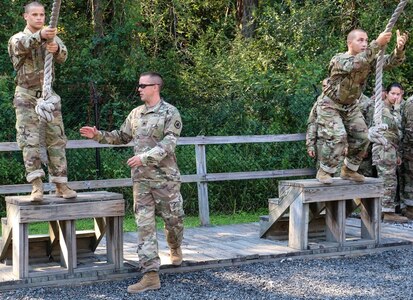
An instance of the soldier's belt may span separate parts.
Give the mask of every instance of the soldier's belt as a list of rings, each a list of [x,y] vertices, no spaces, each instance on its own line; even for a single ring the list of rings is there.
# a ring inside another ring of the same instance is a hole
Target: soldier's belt
[[[42,90],[34,90],[28,89],[18,86],[16,88],[17,93],[18,92],[20,92],[25,93],[37,98],[41,98],[42,96]]]

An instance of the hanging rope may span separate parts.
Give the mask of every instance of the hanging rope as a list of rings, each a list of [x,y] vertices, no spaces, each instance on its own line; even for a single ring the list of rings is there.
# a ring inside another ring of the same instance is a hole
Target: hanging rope
[[[385,46],[379,53],[377,59],[376,67],[375,88],[375,100],[374,121],[374,125],[369,129],[369,133],[368,135],[369,139],[373,144],[372,150],[374,154],[380,145],[386,146],[388,143],[384,135],[384,131],[387,130],[387,124],[382,124],[382,113],[384,105],[384,102],[382,98],[382,80],[384,59],[384,55],[386,48]],[[384,32],[391,32],[400,15],[403,11],[408,1],[406,0],[401,0],[388,23]]]
[[[49,122],[53,120],[53,112],[55,109],[55,105],[60,101],[60,97],[52,94],[53,65],[53,53],[46,51],[44,70],[44,79],[42,93],[43,91],[43,98],[38,99],[38,103],[36,107],[36,111],[39,116],[43,119]],[[61,4],[61,0],[54,0],[51,17],[49,25],[50,28],[56,28]]]
[[[52,121],[54,117],[53,114],[55,107],[54,105],[60,101],[60,97],[52,95],[53,57],[53,53],[46,51],[44,70],[44,77],[42,91],[42,98],[37,99],[37,104],[35,108],[36,113],[39,115],[40,124],[39,125],[39,135],[40,157],[41,160],[44,165],[48,165],[48,158],[46,148],[46,130],[47,126],[46,122]],[[53,4],[49,27],[56,28],[61,4],[61,0],[55,0]]]

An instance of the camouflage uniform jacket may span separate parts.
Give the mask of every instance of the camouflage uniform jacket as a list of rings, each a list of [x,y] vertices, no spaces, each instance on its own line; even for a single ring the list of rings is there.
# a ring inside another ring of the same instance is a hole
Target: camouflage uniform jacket
[[[313,106],[311,110],[307,121],[306,142],[307,151],[311,151],[316,152],[317,134],[317,101],[316,101]]]
[[[327,85],[324,91],[324,94],[337,103],[345,105],[353,104],[360,97],[366,82],[368,76],[372,70],[374,70],[376,63],[376,56],[381,48],[376,41],[372,41],[366,50],[356,55],[351,55],[347,53],[341,53],[334,56],[331,60],[329,66],[329,77],[327,81]],[[394,67],[402,63],[405,58],[405,51],[400,51],[396,48],[392,54],[384,56],[384,70]]]
[[[400,131],[401,118],[399,104],[394,109],[392,105],[385,104],[383,108],[382,116],[382,120],[383,124],[388,124],[388,129],[384,131],[384,136],[387,140],[390,143],[394,146],[396,150],[399,148],[401,137],[401,129]]]
[[[46,45],[46,40],[42,39],[40,35],[40,30],[34,33],[33,33],[26,27],[23,32],[19,32],[11,37],[8,43],[8,51],[15,70],[17,74],[15,80],[17,85],[23,88],[35,90],[41,90],[42,88],[44,76],[44,62],[46,51],[45,47]],[[55,36],[55,40],[59,46],[58,50],[54,55],[54,60],[59,63],[65,62],[67,58],[67,49],[59,37]]]
[[[362,114],[365,119],[366,124],[369,129],[373,124],[374,111],[375,103],[374,99],[370,98],[363,94],[362,94],[359,99],[358,105]]]
[[[132,169],[132,177],[134,181],[180,181],[180,173],[177,164],[175,153],[175,148],[182,129],[182,122],[179,112],[175,107],[161,99],[159,103],[153,107],[149,107],[142,105],[132,110],[122,125],[119,130],[115,130],[110,132],[100,131],[94,139],[101,143],[112,144],[126,144],[133,140],[135,155],[139,156],[142,162],[143,166]]]
[[[413,146],[413,96],[403,102],[402,107],[402,118],[401,123],[402,133],[402,148],[401,146],[402,151],[408,152],[412,152]]]

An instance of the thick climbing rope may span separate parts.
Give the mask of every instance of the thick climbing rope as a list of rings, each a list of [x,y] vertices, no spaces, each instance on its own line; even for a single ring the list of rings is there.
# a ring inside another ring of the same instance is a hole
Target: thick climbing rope
[[[44,75],[43,89],[42,90],[43,98],[38,99],[38,104],[36,107],[36,111],[40,117],[48,122],[53,121],[53,112],[55,109],[55,105],[60,101],[60,97],[52,94],[53,58],[53,54],[47,51],[45,56]],[[50,28],[56,28],[61,4],[61,0],[54,0],[51,17],[49,25]]]
[[[40,122],[39,131],[40,158],[43,164],[48,165],[48,158],[46,148],[46,130],[47,126],[46,122],[52,121],[54,117],[53,112],[55,109],[55,105],[60,101],[60,97],[52,95],[52,87],[53,65],[53,53],[46,51],[44,70],[44,77],[42,91],[42,98],[37,99],[37,104],[35,110],[39,117]],[[56,28],[61,4],[61,0],[54,0],[51,16],[49,24],[49,27]]]
[[[388,142],[384,136],[384,131],[387,130],[387,124],[382,124],[382,113],[384,105],[384,102],[382,98],[382,84],[383,70],[385,47],[378,54],[376,66],[375,89],[375,100],[374,121],[374,125],[369,130],[369,139],[373,144],[372,152],[375,153],[380,145],[387,146]],[[400,15],[403,11],[408,1],[409,0],[401,0],[388,23],[384,32],[391,32]],[[373,155],[374,158],[378,156]]]

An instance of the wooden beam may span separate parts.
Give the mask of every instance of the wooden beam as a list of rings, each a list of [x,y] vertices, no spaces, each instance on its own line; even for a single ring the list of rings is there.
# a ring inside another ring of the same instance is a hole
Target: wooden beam
[[[94,238],[92,243],[91,244],[91,251],[94,252],[102,239],[106,231],[106,223],[105,218],[101,217],[99,218],[94,218],[94,226],[95,238]]]
[[[64,221],[58,221],[59,229],[59,237],[60,243],[59,243],[61,251],[61,262],[62,266],[66,268],[69,274],[73,274],[74,270],[77,266],[77,254],[76,250],[77,248],[76,244],[75,221],[73,220],[68,220]]]
[[[59,243],[59,227],[57,221],[49,221],[49,230],[50,242],[48,246],[47,253],[47,255],[51,256],[54,247]]]
[[[180,137],[177,144],[180,145],[195,145],[228,144],[251,143],[265,143],[286,142],[305,141],[305,133],[299,133],[297,134],[264,135],[254,135],[232,136],[208,136],[186,137]],[[134,147],[132,142],[124,145],[116,145],[100,144],[93,140],[86,139],[82,140],[69,140],[65,149],[104,148]],[[20,150],[16,142],[0,142],[0,152],[20,151]]]

